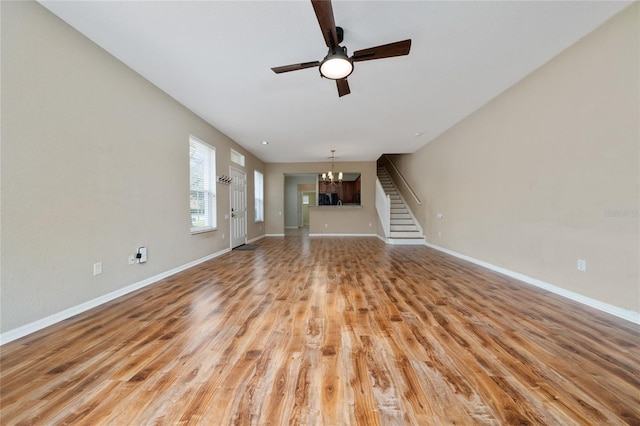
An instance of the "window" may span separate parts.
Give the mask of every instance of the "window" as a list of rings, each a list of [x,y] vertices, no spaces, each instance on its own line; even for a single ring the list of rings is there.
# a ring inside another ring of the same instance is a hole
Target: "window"
[[[256,170],[254,173],[255,200],[255,222],[264,222],[264,185],[263,174]]]
[[[230,150],[231,154],[230,157],[231,161],[243,167],[245,166],[245,156],[238,152],[233,149]]]
[[[191,233],[195,233],[207,231],[215,229],[217,225],[216,210],[216,173],[215,169],[216,165],[216,153],[215,148],[190,135],[190,202],[191,224]]]

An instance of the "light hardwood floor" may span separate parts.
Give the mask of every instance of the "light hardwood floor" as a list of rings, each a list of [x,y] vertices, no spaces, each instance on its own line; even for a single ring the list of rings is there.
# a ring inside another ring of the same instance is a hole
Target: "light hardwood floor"
[[[307,425],[384,424],[448,425],[487,424],[640,424],[640,327],[425,247],[387,246],[375,238],[319,238],[286,237],[261,239],[256,251],[234,251],[166,279],[161,282],[1,347],[1,424],[206,424],[301,424]]]

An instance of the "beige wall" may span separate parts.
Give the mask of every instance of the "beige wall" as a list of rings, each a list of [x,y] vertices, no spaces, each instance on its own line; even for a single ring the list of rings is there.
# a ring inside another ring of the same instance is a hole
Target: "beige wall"
[[[414,154],[395,156],[394,161],[424,202],[423,206],[411,205],[424,228],[430,243],[555,285],[585,296],[628,310],[640,311],[639,242],[639,152],[640,130],[639,7],[637,3],[616,17]],[[576,267],[577,259],[586,259],[586,272],[579,272]]]
[[[188,136],[192,134],[217,147],[218,174],[229,174],[230,147],[247,156],[249,239],[265,233],[253,220],[253,169],[264,170],[264,164],[164,93],[40,6],[31,2],[1,2],[2,67],[1,250],[1,331],[11,330],[220,251],[229,248],[229,221],[224,218],[229,209],[228,186],[218,185],[218,231],[194,235],[189,232],[189,199]],[[128,257],[141,245],[147,245],[149,259],[146,264],[128,266]],[[93,277],[93,262],[103,262],[103,274]]]
[[[338,207],[324,208],[318,207],[310,209],[310,233],[323,234],[377,234],[378,219],[375,207],[375,196],[376,162],[341,162],[336,164],[336,169],[345,172],[361,172],[361,207]],[[326,163],[267,163],[265,167],[266,171],[265,181],[266,217],[266,233],[273,235],[284,235],[284,222],[285,200],[284,194],[285,182],[285,174],[302,173],[321,173],[327,170],[330,165]],[[327,228],[323,227],[326,222]]]

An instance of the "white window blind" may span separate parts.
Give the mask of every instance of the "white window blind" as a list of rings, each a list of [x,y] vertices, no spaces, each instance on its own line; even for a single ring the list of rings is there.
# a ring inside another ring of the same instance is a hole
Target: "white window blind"
[[[190,197],[191,233],[196,233],[215,229],[217,225],[216,208],[216,153],[215,148],[190,135]]]
[[[263,174],[256,170],[254,173],[255,199],[255,222],[264,222],[264,183]]]

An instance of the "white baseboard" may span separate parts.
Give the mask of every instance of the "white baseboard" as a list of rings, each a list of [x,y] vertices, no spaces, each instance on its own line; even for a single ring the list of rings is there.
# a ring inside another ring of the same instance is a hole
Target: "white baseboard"
[[[310,233],[309,236],[312,237],[377,237],[377,234],[346,234],[326,233]]]
[[[247,241],[247,243],[252,243],[264,238],[265,238],[265,237],[264,233],[263,235],[253,238]]]
[[[281,234],[265,234],[266,237],[283,237],[286,235],[283,233]]]
[[[500,267],[450,250],[430,243],[425,243],[426,246],[486,268],[526,283],[543,289],[607,313],[640,325],[640,312],[629,310],[605,303],[554,285],[523,274]]]
[[[231,249],[225,249],[220,251],[172,269],[138,282],[119,289],[49,316],[9,331],[0,334],[0,346],[52,325],[93,308],[137,290],[155,283],[167,277],[197,265],[201,263],[231,251]]]

